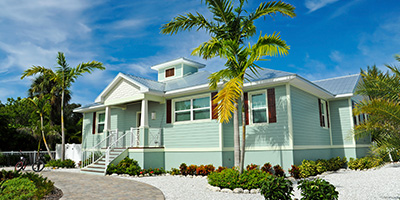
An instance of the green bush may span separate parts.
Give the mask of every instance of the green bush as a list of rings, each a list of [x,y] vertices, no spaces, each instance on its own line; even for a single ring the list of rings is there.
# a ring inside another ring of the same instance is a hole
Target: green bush
[[[343,167],[344,167],[344,166],[347,162],[347,161],[346,157],[341,158],[339,157],[335,157],[337,158],[332,158],[328,160],[328,169],[326,170],[331,171],[335,171]]]
[[[300,178],[300,171],[299,167],[295,165],[291,165],[291,169],[289,169],[289,172],[291,176],[297,179]]]
[[[176,168],[171,168],[171,170],[167,173],[170,173],[172,175],[177,175],[181,174],[180,170]]]
[[[266,163],[261,167],[261,171],[263,171],[272,175],[273,174],[272,171],[272,165],[268,162]]]
[[[21,172],[15,171],[16,170],[11,171],[7,171],[3,169],[3,170],[0,171],[0,182],[3,181],[15,178],[20,176]]]
[[[26,199],[32,199],[35,195],[37,189],[35,185],[32,181],[27,178],[17,177],[19,178],[16,178],[4,181],[0,189],[1,191],[0,195],[0,199],[11,199],[15,200]]]
[[[300,176],[301,178],[305,178],[311,176],[317,175],[318,173],[316,165],[317,164],[313,161],[307,160],[303,160],[302,164],[299,166],[300,172]]]
[[[48,167],[52,167],[65,168],[75,168],[75,162],[69,159],[67,159],[63,161],[60,160],[62,159],[57,159],[59,160],[51,160],[44,166]]]
[[[281,166],[280,165],[276,165],[273,167],[274,171],[274,175],[276,176],[285,177],[285,173]]]
[[[126,157],[126,158],[119,162],[117,165],[111,164],[107,167],[106,174],[110,174],[115,173],[120,174],[139,175],[142,170],[137,161],[133,159]]]
[[[184,163],[182,163],[179,168],[182,175],[187,175],[188,174],[187,169],[187,165]]]
[[[259,168],[260,167],[256,164],[249,164],[251,165],[247,165],[246,170],[249,170],[247,171],[252,170],[258,170]]]
[[[322,179],[316,179],[311,181],[309,180],[305,180],[299,181],[299,183],[298,188],[301,190],[302,200],[334,200],[338,199],[338,194],[339,194],[336,190],[335,186],[332,185],[328,182]]]
[[[215,171],[220,172],[224,170],[229,168],[226,167],[220,166],[219,166],[217,170]]]
[[[262,184],[266,179],[269,175],[270,176],[268,173],[258,170],[253,169],[251,170],[245,171],[241,174],[239,178],[237,187],[250,190],[253,189],[261,188]]]
[[[192,175],[196,175],[197,165],[190,165],[187,169],[187,174]]]
[[[288,180],[286,180],[282,177],[268,176],[266,180],[262,183],[261,192],[261,193],[264,197],[267,200],[289,200],[291,199],[292,191],[293,191],[292,182]]]
[[[233,169],[225,169],[220,172],[214,172],[208,175],[208,183],[213,186],[216,186],[222,188],[227,188],[232,189],[237,188],[238,183],[239,179],[239,173],[237,170]]]
[[[354,170],[357,169],[363,170],[364,169],[368,169],[379,166],[379,165],[383,164],[383,160],[381,158],[375,157],[362,157],[364,158],[353,159],[355,158],[350,158],[350,162],[349,160],[348,165],[349,168]]]

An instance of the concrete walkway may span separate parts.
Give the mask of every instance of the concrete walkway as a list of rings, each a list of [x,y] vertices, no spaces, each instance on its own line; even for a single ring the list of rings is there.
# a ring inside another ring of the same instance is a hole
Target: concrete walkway
[[[42,175],[48,178],[55,183],[55,186],[62,190],[63,196],[61,199],[110,199],[126,200],[130,199],[151,200],[164,200],[164,195],[160,190],[153,186],[140,182],[108,176],[103,176],[80,173],[75,173],[59,171],[43,171]]]
[[[89,175],[91,174],[79,173],[78,169],[67,170],[63,171],[57,170],[50,170],[45,168],[40,174],[54,182],[56,187],[62,190],[63,194],[62,200],[77,199],[86,199],[90,200],[94,199],[105,200],[112,199],[125,200],[133,200],[137,199],[144,200],[164,200],[165,198],[162,192],[157,188],[148,184],[132,180],[109,176]],[[7,170],[13,170],[13,167],[2,167],[0,170],[4,169]],[[25,171],[33,172],[28,165]]]

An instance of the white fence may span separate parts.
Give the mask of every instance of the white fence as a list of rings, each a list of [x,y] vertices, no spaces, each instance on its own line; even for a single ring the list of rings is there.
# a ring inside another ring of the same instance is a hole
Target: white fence
[[[21,155],[20,151],[7,151],[3,152],[0,152],[0,155],[5,155],[0,157],[2,157],[2,160],[0,161],[0,165],[5,166],[13,166],[20,160],[19,157]],[[22,155],[28,160],[28,164],[29,164],[33,163],[36,159],[37,155],[37,151],[22,151]],[[46,151],[40,151],[40,154],[42,155],[46,155],[49,153]],[[54,157],[56,154],[56,152],[55,151],[51,151],[52,156]]]
[[[81,160],[81,155],[82,151],[81,148],[81,144],[65,144],[65,159],[69,159],[73,160],[77,165]],[[61,144],[56,144],[56,154],[55,159],[61,159]]]

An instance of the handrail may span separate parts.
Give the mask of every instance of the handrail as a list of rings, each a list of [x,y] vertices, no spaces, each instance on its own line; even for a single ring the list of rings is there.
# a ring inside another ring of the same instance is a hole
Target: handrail
[[[106,155],[100,151],[98,150],[102,148],[101,144],[102,145],[111,139],[109,138],[116,136],[118,133],[118,129],[114,130],[109,130],[107,131],[111,133],[110,134],[94,146],[90,147],[90,149],[86,148],[82,152],[81,167],[85,167],[91,164],[96,162],[101,159]],[[104,146],[107,147],[107,144]],[[89,154],[89,155],[86,154],[90,153]]]
[[[105,169],[104,173],[106,173],[107,168],[110,162],[110,153],[114,148],[115,145],[119,142],[120,142],[121,139],[125,138],[125,137],[128,133],[130,134],[134,133],[132,131],[133,129],[129,130],[131,131],[127,131],[115,141],[107,147],[105,154]],[[131,144],[127,145],[129,146],[133,145]],[[125,148],[127,148],[126,145]]]

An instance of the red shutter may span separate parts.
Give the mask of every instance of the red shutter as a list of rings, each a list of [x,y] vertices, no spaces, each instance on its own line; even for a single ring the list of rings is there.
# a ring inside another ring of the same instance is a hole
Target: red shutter
[[[321,107],[322,109],[321,103],[321,99],[318,99],[319,113],[320,122],[320,126],[323,127],[324,122],[323,121],[322,112]]]
[[[275,89],[273,88],[267,90],[268,107],[268,111],[269,123],[276,123],[277,121],[276,113],[275,96]]]
[[[249,125],[249,114],[248,99],[248,93],[246,92],[244,92],[244,107],[245,117],[245,121],[246,125]]]
[[[92,130],[92,134],[95,134],[96,132],[96,112],[93,112],[93,119]]]
[[[218,119],[218,112],[216,110],[217,105],[218,105],[217,103],[213,103],[213,101],[218,92],[212,92],[211,95],[211,103],[212,107],[211,105],[212,112],[211,110],[212,114],[212,119]]]
[[[166,123],[168,124],[172,122],[172,120],[171,113],[172,115],[171,108],[171,100],[167,100],[166,105],[166,111],[167,109],[166,113],[167,117],[166,115]]]
[[[328,103],[326,100],[326,110],[327,124],[328,129],[330,127],[329,118],[329,114],[328,109],[329,111],[328,106],[329,108]]]

